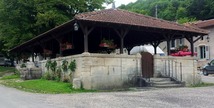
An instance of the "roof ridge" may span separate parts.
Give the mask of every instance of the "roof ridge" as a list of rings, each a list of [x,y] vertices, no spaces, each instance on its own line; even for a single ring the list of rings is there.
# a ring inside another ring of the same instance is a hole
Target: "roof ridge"
[[[115,9],[107,9],[103,10],[98,10],[90,12],[84,12],[76,15],[73,17],[78,19],[80,15],[81,17],[82,19],[84,14],[84,18],[88,18],[88,17],[100,14],[106,13],[108,11],[113,10]]]
[[[199,30],[199,31],[208,32],[205,30],[200,30],[200,28],[194,28],[181,24],[176,23],[171,21],[165,20],[159,18],[155,18],[151,16],[149,16],[142,14],[132,12],[125,10],[121,9],[119,10],[125,11],[132,14],[146,17],[146,18],[150,18],[150,19],[158,21],[165,22],[178,26],[182,27],[186,27],[190,29]],[[213,18],[213,20],[214,20],[214,19]]]

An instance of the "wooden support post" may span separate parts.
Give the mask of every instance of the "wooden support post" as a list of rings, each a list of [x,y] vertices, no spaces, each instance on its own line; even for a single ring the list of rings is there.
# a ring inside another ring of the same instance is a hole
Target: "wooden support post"
[[[83,32],[84,36],[84,52],[88,52],[88,37],[90,33],[91,33],[94,28],[94,27],[89,28],[88,26],[84,25],[81,23],[79,23],[80,26]]]
[[[170,40],[171,40],[173,36],[168,35],[164,35],[164,36],[167,41],[167,55],[170,55],[171,54],[170,47]]]
[[[57,38],[57,36],[53,36],[52,34],[53,39],[54,39],[58,42],[59,46],[59,52],[60,56],[62,56],[62,52],[61,45],[62,38]]]
[[[194,54],[194,46],[193,37],[191,37],[191,44],[190,42],[191,48],[191,55],[193,58]]]
[[[191,49],[191,55],[193,58],[194,54],[194,45],[193,36],[185,36],[185,38],[189,41]]]
[[[170,47],[170,40],[167,40],[167,55],[169,56],[171,54]]]
[[[160,41],[154,41],[156,42],[152,42],[151,44],[154,48],[154,55],[158,54],[157,53],[157,47],[160,43]]]
[[[34,53],[32,51],[32,62],[34,62]]]
[[[119,29],[121,30],[114,29],[117,34],[119,35],[120,39],[120,45],[121,43],[120,48],[120,54],[123,54],[124,43],[124,39],[127,34],[128,34],[129,30],[129,28],[125,28],[127,29]]]

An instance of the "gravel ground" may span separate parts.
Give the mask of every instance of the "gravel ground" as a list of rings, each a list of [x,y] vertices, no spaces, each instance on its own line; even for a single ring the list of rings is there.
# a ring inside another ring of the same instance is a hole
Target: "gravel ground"
[[[209,76],[200,75],[202,76],[202,81],[208,83],[214,83],[214,74],[210,74]]]
[[[0,108],[57,108],[158,108],[181,108],[179,107],[188,108],[210,108],[214,106],[213,99],[214,101],[214,87],[191,88],[183,88],[161,89],[138,89],[137,91],[119,92],[113,92],[91,93],[66,94],[36,94],[23,92],[12,88],[8,88],[0,85]]]

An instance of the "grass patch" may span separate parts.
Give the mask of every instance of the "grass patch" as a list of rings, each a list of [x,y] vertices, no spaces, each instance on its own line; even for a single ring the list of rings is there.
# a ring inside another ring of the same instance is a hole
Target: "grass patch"
[[[93,90],[76,89],[73,89],[71,84],[69,83],[60,82],[49,80],[40,79],[34,80],[21,80],[16,78],[19,76],[15,75],[9,75],[11,76],[6,76],[2,78],[0,83],[6,86],[15,88],[26,91],[30,92],[39,93],[57,94],[64,93],[74,93],[91,92],[96,92]]]
[[[1,77],[7,73],[14,73],[16,71],[15,67],[6,67],[0,66],[0,77]]]
[[[2,75],[0,79],[0,84],[2,84],[6,86],[15,88],[26,91],[30,92],[39,93],[60,94],[58,93],[73,93],[90,92],[95,92],[95,90],[91,90],[77,89],[73,89],[71,84],[69,83],[59,82],[51,80],[40,79],[34,80],[21,80],[19,77],[18,71],[13,67],[4,67],[0,66],[0,74]],[[10,73],[12,75],[9,75]],[[8,75],[6,75],[7,73]]]
[[[16,79],[21,77],[18,76],[20,75],[13,74],[12,75],[4,76],[1,78],[0,79],[1,80]]]
[[[214,83],[207,83],[203,82],[198,84],[192,85],[189,87],[201,87],[214,86]]]

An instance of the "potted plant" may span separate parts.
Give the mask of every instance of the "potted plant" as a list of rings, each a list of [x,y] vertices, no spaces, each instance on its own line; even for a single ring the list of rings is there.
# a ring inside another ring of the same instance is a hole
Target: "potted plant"
[[[101,42],[99,46],[102,47],[113,48],[117,47],[116,46],[113,41],[114,40],[108,40],[104,38],[101,40]]]
[[[52,51],[47,49],[43,49],[44,54],[47,55],[51,55],[52,53]]]
[[[68,42],[66,42],[66,49],[72,49],[72,44]]]
[[[187,52],[188,50],[188,46],[186,45],[181,45],[183,46],[179,46],[178,51],[180,51]]]

